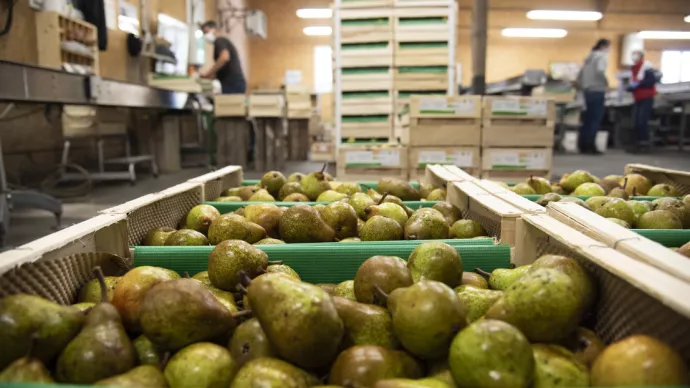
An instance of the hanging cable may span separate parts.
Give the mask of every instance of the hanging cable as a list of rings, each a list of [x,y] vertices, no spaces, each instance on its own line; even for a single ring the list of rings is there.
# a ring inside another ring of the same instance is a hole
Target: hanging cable
[[[11,29],[13,22],[13,17],[14,7],[16,3],[19,0],[5,0],[6,3],[8,3],[8,7],[5,25],[3,29],[1,30],[0,31],[0,36],[4,36],[4,35],[8,34]]]

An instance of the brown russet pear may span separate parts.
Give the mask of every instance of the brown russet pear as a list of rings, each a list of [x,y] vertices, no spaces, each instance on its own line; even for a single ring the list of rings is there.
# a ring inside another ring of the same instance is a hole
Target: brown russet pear
[[[329,378],[329,384],[333,385],[357,387],[373,387],[377,381],[393,378],[418,378],[422,376],[421,366],[414,359],[404,352],[376,346],[353,346],[341,353],[331,367]]]
[[[274,204],[257,204],[253,205],[249,205],[245,207],[245,214],[244,216],[247,220],[260,226],[264,229],[269,237],[275,238],[279,237],[278,227],[279,221],[284,209],[279,207]]]
[[[399,198],[404,201],[419,201],[421,198],[419,191],[413,187],[410,183],[396,178],[384,178],[379,179],[377,190],[380,193],[388,193]]]
[[[394,290],[401,287],[407,287],[413,284],[413,280],[409,270],[405,261],[399,257],[385,256],[373,256],[365,261],[359,268],[354,279],[354,285],[355,295],[358,301],[362,303],[375,304],[385,306],[386,301],[381,299],[379,295],[374,291],[376,287],[380,288],[384,293],[389,294]]]
[[[224,214],[216,219],[211,225],[208,232],[209,241],[211,245],[217,245],[223,241],[232,240],[241,240],[252,244],[264,239],[267,235],[266,231],[262,226],[250,221],[245,217],[235,214]],[[245,215],[247,211],[245,208]]]
[[[286,243],[301,243],[332,242],[335,238],[335,231],[326,223],[318,212],[314,207],[306,205],[297,205],[289,208],[284,212],[280,219],[279,226],[280,235]]]

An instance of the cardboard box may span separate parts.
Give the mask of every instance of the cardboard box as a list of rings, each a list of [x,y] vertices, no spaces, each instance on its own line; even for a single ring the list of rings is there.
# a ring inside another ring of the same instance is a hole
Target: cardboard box
[[[342,117],[340,138],[344,139],[352,138],[359,139],[373,139],[390,138],[393,134],[393,115],[382,115],[378,116],[362,116]]]
[[[409,162],[410,180],[418,180],[425,176],[426,167],[430,165],[451,165],[456,166],[473,176],[479,176],[481,163],[480,151],[480,147],[452,147],[409,147]]]
[[[513,147],[517,146],[532,147],[553,147],[554,140],[555,104],[553,100],[541,98],[510,96],[502,96],[498,97],[483,97],[483,114],[482,147]]]
[[[286,98],[287,100],[287,106],[288,118],[300,119],[310,119],[312,115],[312,111],[311,94],[288,94]]]
[[[407,169],[408,161],[407,148],[394,145],[360,146],[342,144],[338,152],[337,175],[338,180],[344,181],[371,180],[377,180],[383,177],[392,177],[404,180],[408,179]]]
[[[482,178],[503,181],[509,183],[519,182],[527,178],[532,175],[551,178],[553,148],[482,148]]]
[[[249,98],[249,116],[254,117],[284,117],[286,112],[285,113],[286,106],[283,94],[251,94]]]
[[[335,160],[334,145],[332,142],[314,142],[311,146],[309,156],[309,161],[317,161],[322,162]]]
[[[216,117],[246,117],[247,113],[247,98],[244,94],[234,95],[223,94],[225,95],[215,95],[214,100],[215,104],[214,111]]]
[[[409,111],[406,115],[409,119],[402,118],[403,125],[408,122],[406,130],[401,133],[401,142],[412,147],[427,146],[479,146],[481,138],[481,96],[459,96],[455,97],[439,96],[423,96],[413,95],[410,100]]]

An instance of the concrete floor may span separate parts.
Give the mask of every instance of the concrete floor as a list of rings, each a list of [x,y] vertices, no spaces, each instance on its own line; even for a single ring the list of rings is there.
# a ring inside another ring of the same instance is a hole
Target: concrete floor
[[[98,185],[88,197],[81,199],[77,202],[63,204],[63,227],[72,225],[97,215],[98,211],[117,205],[150,193],[157,192],[208,172],[203,168],[192,168],[173,174],[162,175],[157,180],[143,173],[135,186],[131,186],[127,183],[111,183]],[[565,173],[578,169],[583,169],[601,177],[611,174],[622,174],[627,163],[640,163],[680,170],[690,170],[690,154],[670,151],[660,151],[650,155],[631,155],[616,151],[610,151],[601,156],[586,156],[571,154],[554,156],[554,177],[558,177]],[[6,249],[21,245],[54,232],[56,223],[52,215],[39,211],[18,211],[12,215],[10,229],[6,241]],[[321,168],[322,163],[302,162],[289,162],[284,173],[316,171]],[[244,175],[246,179],[260,179],[262,172],[247,171]],[[331,166],[328,171],[335,172],[335,168]]]

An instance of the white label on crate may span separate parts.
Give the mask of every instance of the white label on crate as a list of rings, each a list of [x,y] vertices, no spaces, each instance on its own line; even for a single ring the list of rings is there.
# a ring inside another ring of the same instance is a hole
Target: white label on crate
[[[345,155],[347,166],[356,167],[369,167],[390,166],[395,167],[400,165],[400,150],[377,150],[375,151],[367,150],[361,151],[347,151]]]
[[[454,165],[460,167],[473,167],[474,151],[447,150],[430,150],[426,151],[420,151],[418,154],[418,167],[424,167],[429,164],[435,164]]]
[[[450,101],[444,98],[425,98],[420,100],[420,114],[471,114],[475,112],[475,99],[461,99]]]
[[[529,100],[507,99],[496,99],[492,101],[491,111],[493,115],[518,116],[538,116],[542,117],[547,115],[547,100]]]
[[[544,152],[534,152],[525,151],[521,152],[495,152],[491,154],[491,165],[493,170],[540,170],[547,169],[547,154]]]

